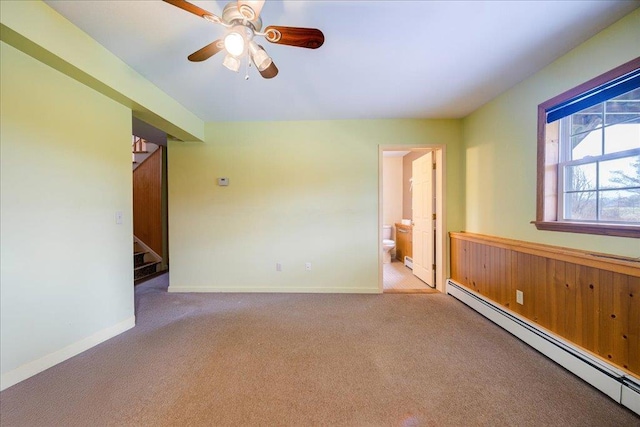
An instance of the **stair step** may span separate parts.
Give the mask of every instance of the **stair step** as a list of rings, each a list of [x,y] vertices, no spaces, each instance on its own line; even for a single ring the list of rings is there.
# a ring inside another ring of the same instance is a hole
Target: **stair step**
[[[134,280],[136,280],[148,276],[157,272],[157,266],[161,263],[157,261],[151,261],[153,262],[148,262],[134,268]]]
[[[132,151],[133,154],[146,154],[149,152],[147,151]]]
[[[151,262],[146,262],[143,264],[139,266],[134,268],[134,271],[137,270],[152,266],[155,266],[161,263],[158,261],[149,261]]]
[[[145,263],[144,256],[149,252],[143,252],[137,251],[139,252],[134,252],[133,256],[134,264],[134,268],[137,267],[141,266]]]

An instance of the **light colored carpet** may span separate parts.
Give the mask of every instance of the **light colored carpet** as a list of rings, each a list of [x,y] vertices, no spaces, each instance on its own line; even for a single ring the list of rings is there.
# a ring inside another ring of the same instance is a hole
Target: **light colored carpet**
[[[313,294],[166,294],[166,275],[137,286],[137,327],[127,332],[0,393],[0,422],[3,426],[201,426],[631,426],[640,424],[639,418],[448,295],[441,294],[341,295]]]
[[[392,291],[402,291],[419,290],[425,292],[434,291],[432,292],[437,292],[415,276],[412,271],[401,262],[393,259],[391,263],[383,264],[383,288],[385,292]]]

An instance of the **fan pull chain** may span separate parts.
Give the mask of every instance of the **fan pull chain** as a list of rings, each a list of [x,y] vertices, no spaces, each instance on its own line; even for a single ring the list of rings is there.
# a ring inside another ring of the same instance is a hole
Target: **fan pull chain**
[[[249,58],[247,58],[247,64],[245,68],[245,80],[249,80],[249,69],[251,66],[251,62]]]

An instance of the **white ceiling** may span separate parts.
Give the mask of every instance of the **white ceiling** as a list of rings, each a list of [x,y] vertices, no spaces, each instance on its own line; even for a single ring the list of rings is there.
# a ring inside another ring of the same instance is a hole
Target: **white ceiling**
[[[47,0],[48,4],[204,121],[344,119],[417,118],[459,118],[465,116],[510,87],[534,73],[639,6],[640,1],[289,1],[267,0],[262,12],[263,26],[276,25],[320,28],[326,37],[324,45],[316,50],[262,43],[280,70],[275,79],[265,80],[253,69],[249,70],[251,79],[244,81],[244,66],[238,74],[223,68],[221,53],[201,63],[189,63],[186,56],[224,35],[224,28],[161,1],[75,1]],[[219,16],[226,1],[192,1],[199,6]]]

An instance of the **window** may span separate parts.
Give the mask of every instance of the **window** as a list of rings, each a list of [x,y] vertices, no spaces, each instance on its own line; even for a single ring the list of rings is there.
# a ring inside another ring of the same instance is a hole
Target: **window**
[[[535,224],[538,229],[545,230],[610,235],[628,237],[640,237],[640,57],[538,106],[538,140],[537,211]]]

